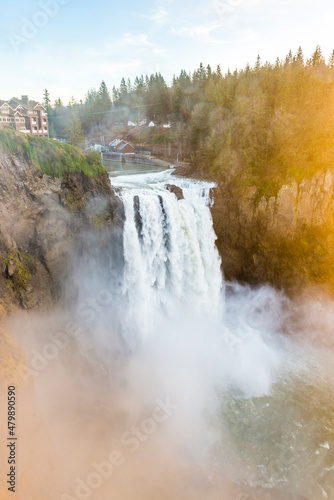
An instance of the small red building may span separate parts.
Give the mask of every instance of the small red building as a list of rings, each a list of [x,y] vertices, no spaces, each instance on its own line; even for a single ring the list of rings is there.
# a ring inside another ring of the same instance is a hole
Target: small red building
[[[123,140],[117,139],[113,140],[109,145],[112,152],[123,154],[134,154],[135,152],[135,148],[131,145]]]
[[[133,146],[127,143],[124,143],[117,148],[117,152],[124,154],[134,154],[135,152],[135,150]]]

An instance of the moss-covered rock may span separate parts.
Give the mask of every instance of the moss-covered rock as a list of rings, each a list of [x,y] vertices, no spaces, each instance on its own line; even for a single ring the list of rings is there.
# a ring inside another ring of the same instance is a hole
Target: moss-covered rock
[[[27,289],[29,280],[32,276],[31,273],[25,263],[29,262],[29,264],[32,264],[34,259],[26,254],[20,254],[15,248],[5,260],[4,258],[5,268],[5,272],[7,283],[14,293],[18,293],[23,290]]]
[[[78,148],[73,146],[46,138],[35,137],[29,134],[25,134],[19,133],[8,127],[0,128],[0,150],[14,156],[22,156],[28,161],[37,167],[45,174],[55,177],[61,177],[66,173],[82,173],[89,177],[95,177],[101,174],[106,174],[106,170],[102,165],[100,156],[98,152],[90,152],[86,155]]]

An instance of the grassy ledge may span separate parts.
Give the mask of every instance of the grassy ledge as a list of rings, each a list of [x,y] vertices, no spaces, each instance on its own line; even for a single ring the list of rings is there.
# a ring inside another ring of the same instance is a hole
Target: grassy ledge
[[[101,174],[107,173],[106,169],[102,165],[99,153],[93,151],[85,154],[77,147],[55,141],[47,138],[35,137],[31,135],[19,133],[8,127],[0,128],[0,151],[16,156],[21,155],[39,168],[45,174],[55,177],[61,177],[66,173],[82,173],[90,177],[95,177]]]

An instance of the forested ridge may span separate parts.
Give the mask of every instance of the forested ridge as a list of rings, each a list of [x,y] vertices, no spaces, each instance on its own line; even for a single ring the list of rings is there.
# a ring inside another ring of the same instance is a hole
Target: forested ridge
[[[92,88],[88,91],[84,102],[77,103],[74,98],[65,107],[59,98],[52,105],[47,90],[44,96],[44,102],[48,110],[52,135],[58,136],[81,137],[94,130],[102,133],[114,126],[126,126],[129,119],[137,123],[144,119],[152,120],[158,125],[170,123],[171,129],[162,129],[161,136],[155,140],[172,144],[184,159],[191,161],[195,168],[220,179],[237,179],[238,183],[257,184],[260,194],[271,195],[285,182],[292,178],[299,180],[318,171],[332,166],[334,155],[334,51],[326,62],[319,45],[312,56],[305,61],[301,47],[294,56],[291,50],[284,60],[277,59],[275,63],[262,63],[259,55],[254,66],[247,65],[244,69],[222,74],[219,65],[216,70],[202,65],[190,75],[184,70],[168,86],[161,74],[137,77],[133,83],[123,78],[119,88],[113,88],[111,94],[103,81],[98,91]]]

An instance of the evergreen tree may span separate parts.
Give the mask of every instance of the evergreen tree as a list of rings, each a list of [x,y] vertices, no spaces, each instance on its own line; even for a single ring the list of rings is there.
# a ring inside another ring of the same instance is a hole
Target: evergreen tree
[[[198,85],[200,86],[203,85],[205,78],[206,80],[207,75],[207,71],[202,62],[200,65],[198,69],[194,72],[193,77],[193,82]]]
[[[43,96],[43,105],[48,113],[51,108],[51,101],[49,93],[47,89],[45,89]]]
[[[314,67],[317,67],[325,63],[325,60],[322,54],[322,52],[320,47],[319,44],[316,48],[316,49],[311,58],[309,59],[308,64]]]
[[[330,69],[334,69],[334,50],[333,50],[330,56],[329,60],[328,65]]]
[[[200,65],[198,72],[198,76],[200,80],[204,80],[206,78],[207,74],[206,70],[201,62]]]
[[[140,84],[140,81],[138,76],[137,75],[134,81],[134,88],[137,89]]]
[[[84,105],[79,107],[81,108],[78,111],[80,120],[85,133],[88,133],[91,128],[95,123],[96,119],[95,120],[96,102],[98,97],[98,93],[95,88],[91,88],[86,92],[85,98]]]
[[[288,54],[287,55],[285,59],[285,64],[286,66],[290,65],[293,61],[293,57],[291,49],[290,49]]]
[[[70,118],[70,122],[69,127],[67,131],[70,143],[73,145],[85,144],[85,139],[81,122],[77,114],[73,112]]]
[[[170,107],[169,92],[168,88],[164,79],[160,73],[155,74],[150,76],[145,96],[145,99],[147,107],[147,116],[150,120],[154,120],[162,123],[166,121],[170,112]]]
[[[97,100],[99,103],[99,105],[103,110],[107,110],[111,107],[112,103],[111,101],[109,92],[106,85],[104,81],[102,81],[97,95]]]
[[[119,93],[118,89],[114,86],[113,85],[112,91],[113,101],[114,103],[118,101],[119,97]]]
[[[124,76],[121,81],[119,92],[119,98],[121,103],[124,104],[125,104],[127,99],[128,93],[128,88]]]
[[[77,105],[77,101],[76,103],[74,96],[72,96],[68,104],[69,108],[70,107]]]
[[[257,58],[254,68],[255,72],[258,72],[260,70],[261,66],[261,58],[259,54],[257,57]]]
[[[105,125],[105,127],[111,118],[110,114],[110,110],[112,106],[112,103],[108,89],[104,81],[102,81],[97,94],[94,104],[91,108],[91,113],[94,118],[93,123],[100,125]]]
[[[60,97],[59,97],[54,101],[54,105],[52,111],[52,115],[49,126],[50,126],[50,135],[54,137],[65,138],[67,135],[67,129],[69,124],[68,119],[69,121],[69,114],[68,110],[64,105]]]
[[[85,96],[85,105],[90,106],[94,104],[96,99],[98,95],[98,93],[95,88],[92,88],[88,90]]]
[[[301,67],[304,66],[304,57],[301,46],[299,46],[295,59],[295,61],[297,64],[297,65]]]

